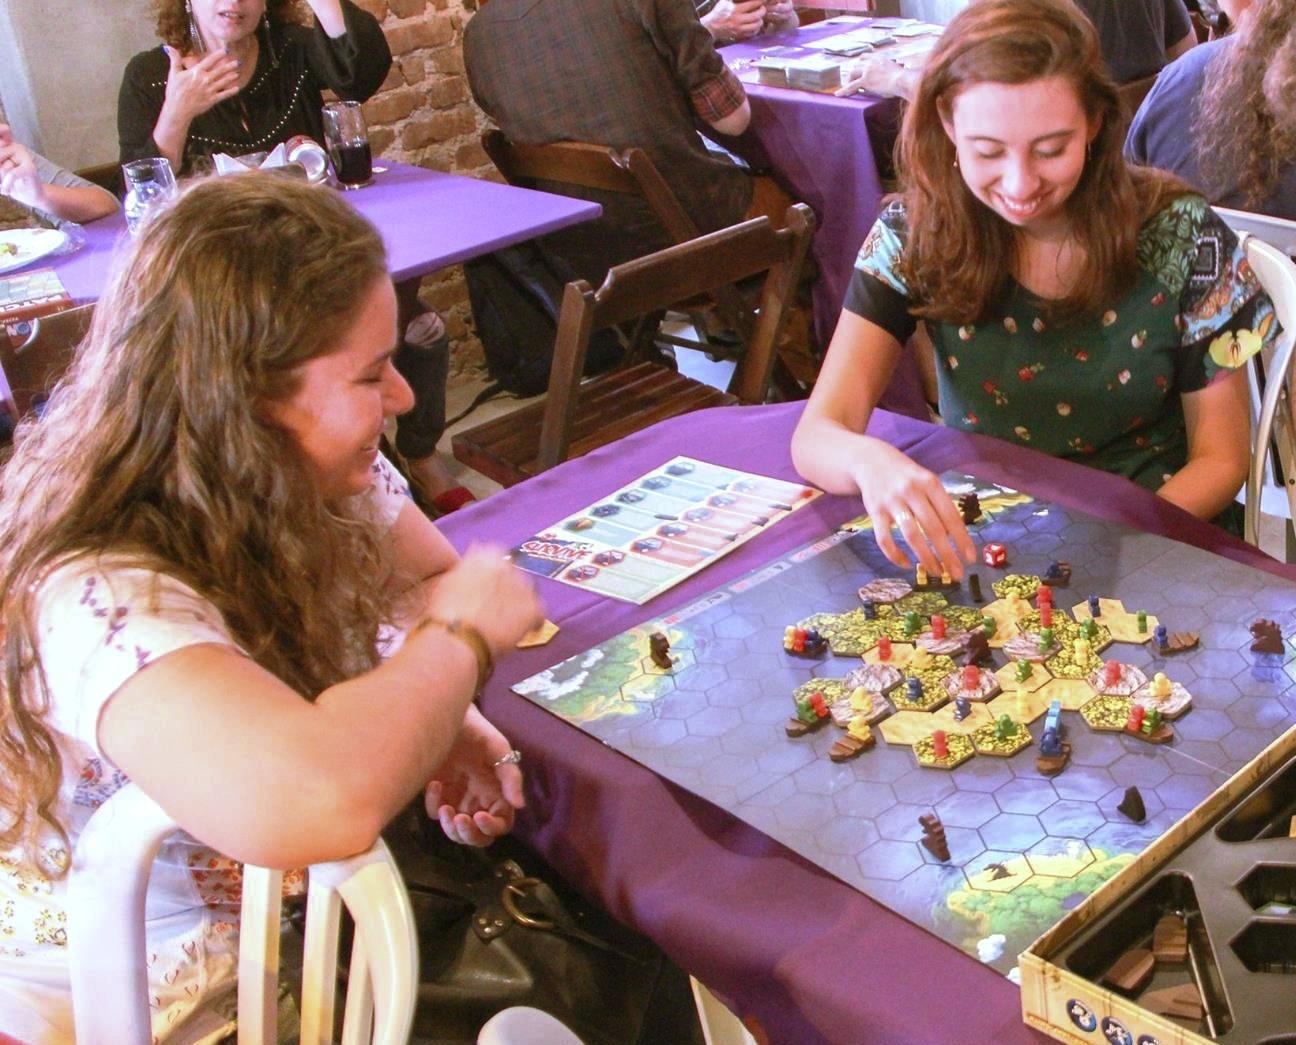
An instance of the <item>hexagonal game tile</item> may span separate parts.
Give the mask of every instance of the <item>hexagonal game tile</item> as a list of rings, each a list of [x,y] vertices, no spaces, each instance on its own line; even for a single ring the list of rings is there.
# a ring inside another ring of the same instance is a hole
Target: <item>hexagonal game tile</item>
[[[968,631],[981,626],[983,613],[980,606],[950,605],[941,611],[945,617],[949,628],[964,631]]]
[[[984,702],[994,698],[1002,691],[1001,681],[994,672],[982,669],[979,673],[978,685],[970,690],[964,684],[963,670],[961,668],[942,678],[941,682],[951,700],[961,696],[973,702]]]
[[[933,717],[927,712],[898,710],[895,714],[885,719],[878,726],[877,731],[886,743],[900,746],[911,747],[920,740],[929,737],[933,729]]]
[[[1032,692],[1041,688],[1052,681],[1053,677],[1042,663],[1032,664],[1032,673],[1024,682],[1018,683],[1017,678],[1017,670],[1015,662],[1010,663],[996,670],[994,674],[1003,692],[1009,693],[1014,692],[1020,687]]]
[[[1131,698],[1112,695],[1099,695],[1081,707],[1080,712],[1086,723],[1095,731],[1123,733],[1132,703]]]
[[[1139,689],[1146,685],[1148,681],[1146,674],[1139,667],[1118,662],[1120,669],[1119,679],[1110,685],[1106,682],[1106,664],[1112,661],[1107,661],[1088,676],[1088,680],[1093,689],[1099,693],[1120,696],[1131,696]]]
[[[846,686],[844,695],[829,704],[829,710],[835,724],[843,729],[848,728],[851,721],[860,716],[869,726],[873,726],[893,713],[894,709],[887,699],[879,693],[862,688]],[[862,695],[856,697],[856,691],[863,689]]]
[[[998,723],[995,721],[974,731],[971,737],[978,753],[999,757],[1010,757],[1030,745],[1033,741],[1029,729],[1014,720],[1014,732],[1004,739],[998,738]]]
[[[915,742],[913,748],[918,764],[924,767],[951,770],[972,758],[976,753],[973,743],[969,737],[959,733],[948,733],[946,738],[947,754],[942,760],[936,757],[934,751],[934,743],[930,734],[926,737]]]
[[[1043,716],[1047,712],[1049,701],[1042,696],[1040,690],[1033,691],[1023,690],[1020,694],[1010,691],[1002,694],[986,705],[993,719],[997,719],[1002,714],[1008,714],[1014,722],[1028,724]]]
[[[894,607],[895,613],[901,616],[909,612],[918,612],[922,618],[929,619],[932,613],[939,613],[949,605],[949,599],[939,591],[914,591],[895,602]]]
[[[1017,634],[1007,638],[1002,647],[1005,656],[1011,661],[1024,660],[1031,663],[1041,664],[1061,651],[1062,646],[1055,633],[1051,642],[1046,647],[1042,646],[1041,631],[1036,628],[1027,629],[1025,625],[1019,621],[1018,626],[1020,630]]]
[[[822,693],[826,704],[831,705],[835,702],[849,698],[850,691],[842,679],[820,678],[812,678],[798,686],[793,694],[793,715],[799,701],[808,699],[813,693],[818,692]]]
[[[974,702],[969,703],[969,714],[960,720],[954,718],[957,708],[953,701],[926,715],[931,729],[939,728],[951,732],[969,734],[985,724],[994,721],[985,704]]]
[[[862,658],[867,664],[886,665],[892,666],[903,673],[917,648],[912,642],[893,641],[891,647],[891,655],[885,662],[881,658],[876,644],[862,654]]]
[[[1133,611],[1126,610],[1121,600],[1103,597],[1099,597],[1099,623],[1107,627],[1114,641],[1140,644],[1151,640],[1159,620],[1155,614],[1147,613],[1145,630],[1140,631],[1137,624],[1137,610]],[[1087,600],[1072,606],[1072,612],[1078,622],[1092,617]]]
[[[860,686],[873,693],[885,694],[903,682],[904,676],[898,665],[891,663],[867,662],[860,667],[854,669],[846,675],[843,681],[849,690]]]
[[[1098,668],[1102,663],[1102,657],[1092,647],[1086,650],[1082,656],[1078,655],[1074,642],[1068,644],[1064,642],[1060,651],[1045,661],[1046,667],[1055,677],[1086,680],[1090,673]]]
[[[1058,698],[1064,711],[1077,711],[1094,697],[1095,691],[1085,679],[1052,679],[1037,692],[1039,696],[1046,704]]]
[[[796,623],[798,627],[816,629],[828,641],[832,654],[840,656],[859,656],[874,646],[880,636],[886,635],[895,640],[903,638],[903,625],[899,619],[890,615],[881,615],[872,620],[866,618],[861,608],[841,614],[814,614]]]
[[[1149,710],[1158,710],[1165,719],[1174,720],[1189,710],[1192,704],[1192,696],[1184,686],[1177,681],[1169,680],[1170,690],[1168,695],[1161,697],[1154,694],[1154,682],[1150,682],[1133,694],[1133,701]]]
[[[1041,583],[1040,577],[1032,574],[1009,574],[993,582],[992,587],[996,595],[1001,599],[1007,599],[1010,594],[1015,594],[1023,600],[1029,600],[1034,598]]]
[[[1009,601],[998,599],[983,606],[983,615],[990,617],[995,621],[996,627],[995,633],[988,639],[988,645],[992,648],[1002,648],[1005,642],[1019,631],[1018,616],[1013,613]]]
[[[907,580],[900,578],[876,578],[857,589],[861,601],[872,601],[877,604],[889,604],[894,603],[913,591],[913,587]]]
[[[932,711],[946,703],[949,699],[941,680],[955,669],[953,662],[949,657],[928,655],[931,663],[923,662],[924,666],[918,666],[918,659],[912,658],[908,666],[905,683],[893,690],[890,697],[897,710],[922,711]],[[917,678],[921,684],[921,693],[917,700],[911,699],[908,690],[908,678]]]

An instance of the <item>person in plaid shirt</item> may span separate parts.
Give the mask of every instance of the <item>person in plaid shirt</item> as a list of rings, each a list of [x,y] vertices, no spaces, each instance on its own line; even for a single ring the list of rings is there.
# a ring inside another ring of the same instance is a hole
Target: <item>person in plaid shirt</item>
[[[718,55],[712,37],[699,21],[693,0],[489,0],[472,18],[465,30],[464,51],[469,83],[475,100],[510,139],[533,145],[573,139],[617,148],[640,147],[646,151],[701,230],[712,231],[743,220],[753,196],[753,177],[727,160],[708,153],[697,130],[709,127],[723,134],[741,134],[750,120],[750,109],[742,86]],[[546,244],[569,262],[578,274],[598,286],[609,267],[671,244],[644,200],[589,192],[605,208],[601,219],[547,237]],[[575,195],[573,186],[554,187],[556,191]]]

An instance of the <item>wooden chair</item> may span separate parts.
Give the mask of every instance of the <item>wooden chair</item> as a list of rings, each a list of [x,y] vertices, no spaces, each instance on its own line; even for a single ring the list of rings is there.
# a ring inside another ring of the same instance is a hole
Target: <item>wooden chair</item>
[[[482,133],[482,146],[508,183],[533,188],[536,182],[558,183],[645,199],[672,241],[677,244],[693,240],[701,234],[696,222],[690,217],[647,153],[637,147],[619,151],[609,147],[571,141],[539,145],[515,144],[496,128]],[[723,325],[736,333],[744,344],[750,339],[754,321],[752,309],[735,285],[715,287],[708,302],[696,299],[678,303],[680,310],[690,313],[698,327],[703,308],[713,308]],[[658,332],[657,340],[676,345],[715,352],[723,348]]]
[[[152,1039],[146,959],[145,900],[149,873],[161,843],[177,829],[173,819],[133,784],[126,784],[97,809],[78,838],[68,881],[68,944],[76,1039],[84,1045],[147,1045]],[[302,1045],[323,1045],[333,1040],[338,931],[341,903],[345,903],[358,925],[350,964],[342,1040],[347,1045],[368,1041],[390,1045],[404,1045],[412,1027],[419,971],[413,914],[400,874],[381,838],[368,852],[346,859],[310,868],[302,994]],[[281,872],[245,865],[240,933],[238,1004],[240,1045],[272,1045],[277,1039]]]
[[[768,392],[778,337],[784,321],[785,304],[796,284],[813,229],[813,213],[802,203],[788,209],[786,228],[774,231],[768,218],[758,218],[611,268],[597,293],[583,280],[568,284],[564,294],[547,397],[538,402],[454,436],[451,443],[457,459],[507,486],[664,419],[709,406],[761,403]],[[583,364],[591,333],[669,308],[681,300],[765,272],[753,336],[738,363],[729,393],[714,389],[656,364],[631,360],[620,368],[582,383]]]
[[[48,393],[70,364],[76,349],[85,336],[93,316],[94,304],[88,304],[30,320],[29,332],[16,345],[0,328],[0,402],[15,423],[27,415],[42,396]]]

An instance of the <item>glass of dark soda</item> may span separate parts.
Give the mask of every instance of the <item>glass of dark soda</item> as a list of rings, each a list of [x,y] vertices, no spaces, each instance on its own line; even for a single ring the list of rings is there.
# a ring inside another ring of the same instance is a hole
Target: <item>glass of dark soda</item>
[[[364,115],[360,103],[355,101],[338,101],[325,105],[322,113],[327,148],[337,181],[345,189],[359,188],[370,183],[372,176],[371,149]]]

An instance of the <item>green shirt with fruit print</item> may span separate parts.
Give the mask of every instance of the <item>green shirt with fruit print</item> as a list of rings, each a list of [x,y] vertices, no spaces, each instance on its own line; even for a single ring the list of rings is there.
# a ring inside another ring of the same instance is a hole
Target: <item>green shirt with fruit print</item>
[[[936,355],[940,413],[946,425],[999,438],[1127,477],[1154,492],[1187,462],[1187,438],[1180,394],[1196,391],[1245,362],[1278,334],[1272,305],[1246,261],[1237,238],[1199,195],[1181,196],[1143,223],[1137,246],[1139,273],[1128,293],[1099,315],[1063,324],[1051,324],[1046,303],[1009,278],[991,318],[975,325],[926,322]],[[884,328],[904,344],[917,325],[897,263],[906,245],[907,221],[903,203],[893,202],[883,211],[860,250],[844,307]]]

